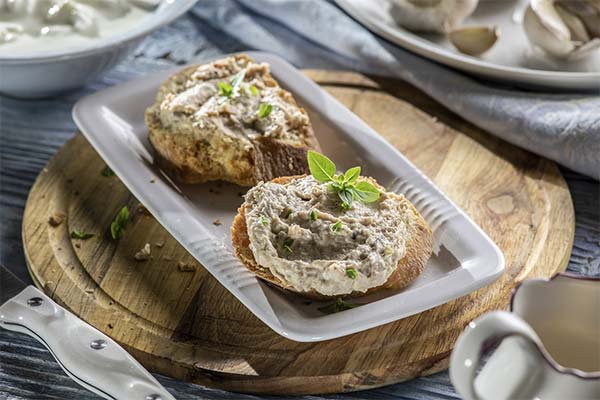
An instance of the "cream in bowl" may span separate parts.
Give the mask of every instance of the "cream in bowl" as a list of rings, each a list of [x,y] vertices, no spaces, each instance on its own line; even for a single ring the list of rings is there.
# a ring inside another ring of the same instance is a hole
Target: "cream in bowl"
[[[196,0],[0,0],[0,87],[0,92],[13,96],[30,98],[51,96],[86,84],[121,60],[149,33],[172,21],[193,6]]]
[[[0,0],[0,57],[5,56],[25,55],[38,52],[51,52],[66,49],[82,48],[93,44],[98,39],[125,33],[144,19],[158,7],[161,0]]]

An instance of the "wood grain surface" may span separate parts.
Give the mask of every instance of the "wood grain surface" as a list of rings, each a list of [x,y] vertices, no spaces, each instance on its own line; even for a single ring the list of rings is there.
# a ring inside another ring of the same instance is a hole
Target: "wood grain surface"
[[[116,177],[102,177],[103,162],[79,134],[55,155],[38,178],[29,196],[23,222],[23,238],[26,256],[34,281],[57,301],[125,346],[137,359],[154,372],[209,386],[244,392],[301,394],[352,391],[393,383],[445,369],[454,342],[466,324],[486,310],[506,308],[512,287],[529,276],[549,276],[566,267],[574,236],[574,215],[569,191],[556,165],[490,136],[455,117],[408,85],[389,80],[377,82],[353,73],[310,71],[306,72],[405,154],[482,227],[505,253],[507,271],[497,282],[472,294],[423,313],[361,333],[321,343],[295,343],[273,333],[210,276],[151,216],[147,215]],[[107,229],[119,208],[126,204],[134,211],[124,238],[117,242],[108,239]],[[147,242],[152,244],[153,259],[141,262],[134,259],[134,254]],[[75,228],[95,233],[93,239],[73,240],[68,233]],[[64,212],[67,219],[54,228],[47,221],[54,212]],[[183,265],[196,267],[185,273]]]

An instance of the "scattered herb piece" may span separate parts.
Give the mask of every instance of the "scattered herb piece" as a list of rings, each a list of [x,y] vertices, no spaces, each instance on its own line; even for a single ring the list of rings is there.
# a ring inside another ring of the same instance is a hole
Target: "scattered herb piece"
[[[224,97],[231,97],[233,94],[233,87],[229,84],[225,82],[218,82],[217,84],[219,92],[220,95]]]
[[[353,280],[355,280],[357,277],[357,273],[355,269],[351,267],[346,269],[346,276]]]
[[[250,87],[250,91],[253,96],[258,96],[258,90],[255,85],[251,85]]]
[[[94,233],[90,233],[82,231],[76,228],[72,230],[70,234],[71,238],[76,239],[86,240],[96,235],[92,234]]]
[[[291,247],[294,241],[294,240],[290,238],[286,238],[288,239],[285,239],[282,246],[284,250],[291,253],[293,251]]]
[[[268,225],[268,221],[264,214],[262,214],[261,213],[260,218],[262,225]]]
[[[326,314],[331,314],[347,310],[361,306],[363,304],[354,304],[346,302],[339,297],[335,302],[325,306],[318,308],[318,310]]]
[[[337,232],[341,231],[342,227],[342,222],[343,221],[339,220],[338,221],[334,223],[331,227],[331,229],[332,231],[337,233]]]
[[[218,226],[222,225],[222,221],[219,219],[215,219],[212,223],[214,224],[212,225]]]
[[[354,167],[349,169],[343,174],[336,175],[336,167],[334,163],[325,156],[317,152],[310,150],[307,154],[307,159],[310,171],[314,179],[323,183],[330,182],[329,189],[338,194],[341,201],[341,206],[344,210],[348,210],[351,206],[354,200],[360,201],[364,203],[369,203],[379,200],[381,193],[373,184],[366,180],[363,180],[357,183],[361,171],[361,167]]]
[[[115,220],[111,223],[110,228],[112,238],[116,240],[121,238],[125,232],[125,226],[128,220],[129,216],[129,211],[127,206],[123,206],[115,218]]]
[[[105,166],[102,170],[101,173],[102,176],[106,177],[110,177],[115,176],[115,174],[109,166]]]
[[[317,212],[314,210],[312,210],[310,214],[310,218],[312,221],[316,221],[318,218]]]
[[[258,114],[259,118],[267,118],[271,113],[273,108],[271,104],[267,103],[261,103],[259,107],[259,109]]]

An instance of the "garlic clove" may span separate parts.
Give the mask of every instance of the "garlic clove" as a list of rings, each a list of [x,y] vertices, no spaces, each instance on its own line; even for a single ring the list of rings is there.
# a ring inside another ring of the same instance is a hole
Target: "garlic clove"
[[[526,13],[529,12],[537,17],[540,24],[553,36],[558,40],[570,40],[570,33],[569,29],[562,19],[558,12],[554,6],[554,0],[531,0],[530,5]]]
[[[571,41],[569,28],[563,22],[558,13],[554,8],[552,4],[554,0],[532,0],[530,5],[527,8],[523,20],[523,27],[530,42],[544,50],[548,53],[560,58],[566,58],[575,48],[575,44]]]
[[[562,20],[568,28],[570,32],[571,36],[571,40],[578,41],[584,43],[589,41],[590,37],[587,32],[586,28],[584,24],[580,18],[568,11],[557,3],[556,9]]]
[[[500,34],[498,27],[473,26],[475,27],[464,27],[456,29],[450,32],[448,36],[452,44],[462,53],[474,56],[482,54],[491,48],[496,42]]]
[[[411,31],[420,32],[428,32],[445,34],[457,26],[473,12],[477,6],[479,0],[391,0],[390,14],[397,24]]]
[[[600,37],[600,0],[558,0],[557,4],[579,18],[582,22],[591,37]]]
[[[576,48],[568,57],[569,60],[576,60],[587,56],[590,52],[598,50],[600,47],[600,38],[595,38],[591,40]]]

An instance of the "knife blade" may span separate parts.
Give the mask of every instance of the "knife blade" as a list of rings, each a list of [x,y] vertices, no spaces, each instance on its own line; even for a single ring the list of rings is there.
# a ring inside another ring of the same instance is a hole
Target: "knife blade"
[[[117,400],[176,400],[173,396],[139,363],[112,339],[57,304],[49,297],[33,286],[28,286],[6,268],[0,264],[0,327],[9,330],[24,333],[36,339],[49,350],[66,374],[80,385],[106,399]]]

